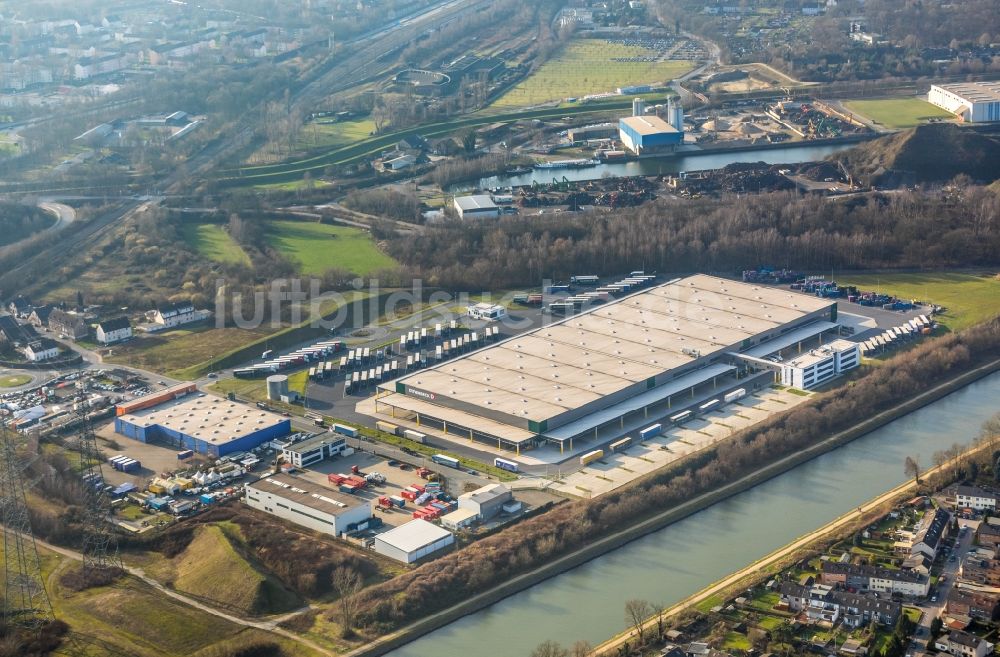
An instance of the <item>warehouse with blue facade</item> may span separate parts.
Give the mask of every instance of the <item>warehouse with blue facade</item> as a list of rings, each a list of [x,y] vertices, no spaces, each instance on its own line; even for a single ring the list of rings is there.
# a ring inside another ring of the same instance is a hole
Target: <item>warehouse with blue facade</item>
[[[622,144],[637,155],[671,152],[683,143],[683,123],[679,128],[654,115],[642,115],[622,118],[619,122],[619,133]]]
[[[220,457],[232,452],[245,451],[291,433],[290,419],[233,401],[197,393],[174,399],[131,413],[122,414],[115,418],[115,431],[124,436],[143,442],[166,442],[178,448],[190,449],[209,456]]]

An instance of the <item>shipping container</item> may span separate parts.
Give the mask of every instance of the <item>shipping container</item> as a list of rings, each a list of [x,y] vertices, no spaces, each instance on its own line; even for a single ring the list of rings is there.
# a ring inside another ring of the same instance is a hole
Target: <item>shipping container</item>
[[[726,403],[730,403],[734,401],[738,400],[746,396],[746,390],[742,388],[735,390],[730,392],[724,395],[723,399]]]
[[[460,467],[460,463],[458,459],[442,454],[436,454],[431,457],[432,461],[436,463],[457,469]]]
[[[604,451],[599,449],[587,453],[581,456],[580,457],[580,464],[585,466],[591,463],[600,459],[604,456]]]
[[[692,416],[692,412],[689,409],[671,416],[670,421],[674,423],[679,423],[683,422],[687,420]]]
[[[640,440],[644,441],[648,439],[656,436],[662,433],[662,424],[654,424],[644,429],[640,430],[639,434]]]
[[[335,432],[351,437],[357,437],[358,433],[358,430],[352,427],[346,425],[338,424],[334,424],[332,428]]]
[[[506,459],[500,458],[494,458],[494,465],[496,468],[516,473],[519,471],[519,467],[517,463]]]
[[[614,452],[620,451],[628,448],[631,444],[631,438],[627,437],[610,444],[609,451]]]
[[[580,276],[571,276],[571,283],[583,285],[597,285],[599,282],[599,277],[595,275],[584,275]]]
[[[423,433],[408,429],[403,431],[403,437],[418,443],[423,444],[426,442],[426,435]]]

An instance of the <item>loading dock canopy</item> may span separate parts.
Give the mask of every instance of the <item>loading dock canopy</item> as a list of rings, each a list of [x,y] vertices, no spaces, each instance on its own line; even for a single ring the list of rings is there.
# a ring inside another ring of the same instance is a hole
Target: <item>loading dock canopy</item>
[[[774,338],[760,345],[751,348],[741,353],[745,355],[760,358],[770,355],[788,347],[816,336],[823,332],[837,328],[840,324],[826,321],[817,321]]]
[[[438,420],[454,426],[458,429],[471,429],[476,432],[482,434],[517,445],[528,442],[534,438],[536,434],[524,429],[490,419],[442,406],[426,402],[416,398],[396,393],[379,396],[375,401],[377,406],[383,404]],[[458,434],[457,430],[448,432]]]
[[[634,397],[552,430],[544,433],[545,437],[562,442],[578,436],[607,423],[614,421],[627,414],[664,401],[669,397],[686,391],[692,387],[703,383],[713,378],[735,370],[735,366],[724,364],[713,364],[680,377],[668,383],[639,394]]]

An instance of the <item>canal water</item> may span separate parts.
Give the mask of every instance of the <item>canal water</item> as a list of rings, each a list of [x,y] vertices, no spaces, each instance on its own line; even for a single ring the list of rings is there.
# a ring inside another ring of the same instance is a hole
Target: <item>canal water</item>
[[[780,148],[753,149],[719,153],[693,153],[662,158],[655,158],[603,164],[592,167],[577,169],[534,169],[528,173],[512,176],[496,176],[484,178],[474,185],[457,185],[453,191],[466,191],[476,189],[486,189],[543,183],[551,183],[553,178],[561,180],[564,176],[571,181],[595,180],[607,176],[622,177],[627,176],[673,174],[684,171],[695,171],[721,168],[731,163],[762,162],[770,164],[787,164],[818,161],[832,154],[857,145],[854,143],[811,146],[788,146]]]
[[[716,505],[442,628],[389,654],[393,657],[528,657],[536,645],[550,638],[568,646],[580,639],[596,644],[625,629],[624,601],[635,598],[671,605],[905,481],[903,462],[907,455],[918,455],[923,466],[931,465],[933,453],[956,442],[966,444],[976,437],[984,420],[1000,410],[1000,373],[996,373],[863,437]]]

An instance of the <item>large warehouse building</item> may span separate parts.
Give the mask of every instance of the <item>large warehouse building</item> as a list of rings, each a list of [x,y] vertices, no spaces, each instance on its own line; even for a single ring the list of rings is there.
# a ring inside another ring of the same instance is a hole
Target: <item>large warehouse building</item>
[[[314,530],[336,536],[354,530],[372,517],[371,502],[354,495],[344,494],[301,478],[285,474],[274,474],[245,485],[245,498],[247,505]]]
[[[373,547],[375,552],[404,563],[413,563],[453,544],[455,536],[449,531],[422,519],[416,519],[388,531],[375,536]]]
[[[191,449],[199,453],[217,457],[233,452],[248,450],[290,433],[290,419],[231,401],[188,390],[186,386],[180,386],[118,406],[116,410],[115,432],[142,442],[164,441],[185,449]]]
[[[656,115],[644,115],[642,116],[631,116],[620,119],[619,126],[619,136],[624,146],[638,155],[655,153],[670,152],[683,143],[683,132]]]
[[[599,444],[639,430],[663,418],[678,422],[748,393],[782,379],[783,358],[807,352],[839,332],[836,302],[789,291],[700,275],[671,281],[492,345],[382,386],[370,408],[378,416],[390,416],[451,437],[479,442],[514,452],[547,443],[574,449],[574,444]]]
[[[989,81],[939,85],[932,85],[928,94],[928,101],[935,105],[953,113],[963,121],[973,123],[1000,121],[1000,82]]]

